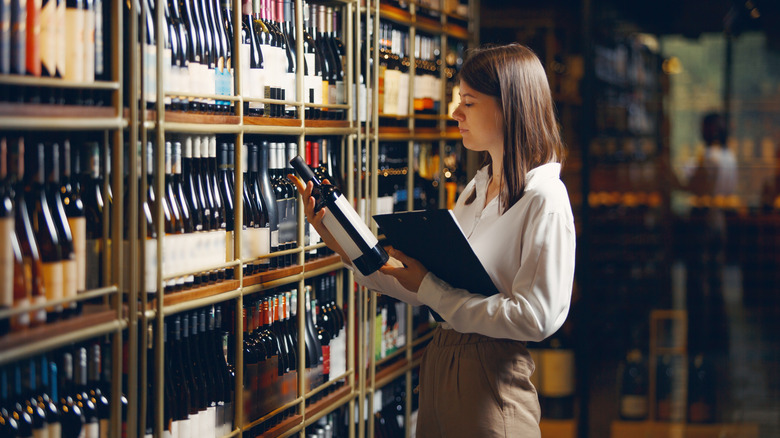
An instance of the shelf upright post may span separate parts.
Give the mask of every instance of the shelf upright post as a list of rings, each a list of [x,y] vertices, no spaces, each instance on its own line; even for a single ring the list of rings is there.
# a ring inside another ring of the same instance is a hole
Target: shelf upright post
[[[235,301],[235,310],[234,333],[235,368],[234,407],[234,429],[243,430],[245,418],[243,410],[243,365],[243,330],[243,315],[242,311],[243,301],[243,286],[240,295]],[[240,97],[236,102],[236,113],[239,117],[239,125],[243,134],[243,91],[241,87],[241,70],[240,66],[242,61],[239,48],[241,47],[241,0],[228,0],[233,2],[232,13],[232,19],[234,24],[232,62],[234,73],[234,86],[235,94]],[[240,265],[238,270],[242,271]],[[242,282],[244,277],[240,277]]]
[[[123,48],[122,39],[124,35],[124,23],[122,18],[123,2],[119,0],[114,0],[112,4],[111,13],[112,68],[112,78],[119,86],[112,93],[112,101],[115,111],[115,116],[121,119],[124,104],[123,99],[122,86],[124,82],[123,73]],[[113,378],[111,389],[113,394],[120,394],[122,389],[120,376],[122,372],[122,352],[120,347],[122,340],[121,329],[113,333],[111,353],[112,357],[111,370]],[[110,433],[114,436],[120,436],[122,414],[120,397],[112,397],[110,406],[111,412]],[[115,302],[118,320],[122,318],[122,302],[121,295],[117,293]],[[117,130],[116,141],[120,145],[122,135],[121,130]],[[137,27],[133,26],[133,20],[130,20],[130,32],[135,31],[137,37]],[[137,58],[134,65],[131,54],[131,67],[137,64]],[[131,81],[135,75],[131,73]],[[135,89],[134,88],[130,90],[131,94]],[[131,118],[131,123],[135,119]]]

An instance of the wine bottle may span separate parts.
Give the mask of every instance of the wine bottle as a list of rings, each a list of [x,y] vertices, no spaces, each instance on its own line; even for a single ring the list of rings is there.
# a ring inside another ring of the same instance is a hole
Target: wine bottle
[[[632,349],[627,354],[626,359],[619,374],[620,383],[619,394],[619,414],[621,419],[629,421],[642,421],[647,418],[648,410],[648,380],[647,370],[640,349]]]
[[[24,190],[27,202],[32,229],[39,247],[42,265],[42,278],[47,300],[49,301],[62,299],[64,293],[63,282],[64,268],[61,241],[56,229],[50,206],[50,196],[45,189],[44,143],[36,143],[35,147],[29,148],[26,162],[32,172],[26,174],[27,178]],[[47,321],[53,321],[58,319],[62,316],[63,306],[59,304],[47,308]]]
[[[96,407],[93,401],[89,396],[89,389],[87,385],[88,362],[87,357],[87,352],[85,347],[81,346],[75,349],[74,354],[74,369],[75,393],[73,398],[76,404],[81,409],[83,425],[82,428],[85,438],[99,438],[99,422],[97,415]]]
[[[540,352],[540,384],[539,393],[544,418],[559,419],[566,419],[573,418],[574,414],[575,375],[574,352],[569,345],[567,336],[560,330],[555,334],[547,339],[545,347]]]
[[[187,214],[190,218],[192,228],[189,232],[203,231],[204,227],[204,223],[203,208],[195,180],[198,176],[194,175],[193,158],[193,140],[191,135],[184,138],[183,155],[180,159],[180,166],[176,166],[176,161],[174,157],[174,176],[177,182],[177,187],[179,194],[185,201],[182,205],[186,205]],[[183,147],[178,141],[179,147]]]
[[[61,194],[60,167],[60,149],[58,143],[50,145],[50,150],[45,158],[46,183],[45,190],[51,197],[49,206],[60,243],[63,272],[63,297],[72,299],[76,297],[78,289],[78,266],[73,237]],[[73,301],[64,305],[64,316],[68,317],[77,314],[79,308],[77,302]]]
[[[102,386],[101,378],[103,362],[103,353],[100,342],[92,342],[88,347],[88,360],[87,375],[88,395],[95,407],[95,416],[97,417],[99,434],[100,437],[109,436],[111,408],[107,393]]]
[[[185,314],[181,316],[181,351],[184,368],[184,373],[187,384],[190,390],[190,406],[189,417],[191,421],[191,428],[196,431],[200,429],[201,423],[204,419],[205,415],[205,404],[203,400],[205,392],[205,386],[197,366],[197,360],[193,354],[191,347],[190,334],[191,336],[190,316]]]
[[[223,312],[221,306],[215,306],[215,331],[213,343],[214,344],[213,351],[219,367],[220,373],[223,377],[225,394],[224,407],[224,423],[222,429],[218,435],[223,436],[229,434],[233,429],[233,395],[235,372],[231,368],[229,360],[230,356],[228,352],[230,348],[229,335],[229,331],[224,327],[228,324],[223,324]]]
[[[298,204],[297,199],[298,193],[296,188],[286,176],[293,172],[290,162],[294,157],[298,155],[298,147],[296,143],[287,143],[280,161],[283,165],[281,169],[280,176],[281,182],[285,184],[287,196],[288,222],[287,228],[288,232],[288,241],[287,248],[292,249],[296,248],[298,244],[297,237],[297,230]],[[296,254],[287,254],[287,265],[298,264],[298,259]]]
[[[257,31],[255,27],[255,22],[253,18],[253,5],[252,0],[242,0],[242,16],[241,39],[242,43],[240,48],[242,64],[239,66],[242,70],[242,76],[241,93],[245,96],[251,98],[264,98],[263,91],[265,85],[266,79],[264,67],[264,58],[257,40]],[[259,116],[264,115],[264,105],[259,102],[246,102],[244,106],[245,115],[254,116]]]
[[[185,372],[184,361],[181,337],[181,317],[176,315],[170,328],[171,332],[167,342],[166,357],[171,358],[165,361],[166,365],[165,382],[171,381],[170,391],[173,391],[172,398],[175,402],[170,406],[172,418],[171,432],[177,431],[179,436],[190,436],[191,426],[192,422],[189,417],[192,401],[192,396],[190,392],[190,383]]]
[[[215,69],[216,65],[215,50],[215,37],[213,27],[213,17],[209,16],[208,0],[198,0],[195,5],[203,38],[202,55],[202,62],[203,66],[202,71],[201,91],[211,95],[215,95],[216,77]],[[204,99],[208,113],[214,113],[216,110],[216,101],[212,98]]]
[[[46,419],[48,434],[49,437],[58,437],[62,435],[62,428],[60,422],[60,412],[57,405],[58,398],[57,381],[57,367],[55,363],[48,358],[46,354],[42,354],[39,358],[40,371],[38,381],[38,390],[36,395],[39,406],[43,409]]]
[[[13,194],[7,171],[7,143],[5,137],[0,137],[0,310],[6,310],[12,308],[14,304],[14,278],[15,256],[14,252],[15,226],[13,199]],[[10,332],[10,318],[0,319],[0,337]]]
[[[212,432],[216,426],[216,404],[211,402],[214,400],[214,382],[207,365],[208,359],[204,352],[205,312],[196,310],[191,313],[190,358],[193,368],[198,375],[201,383],[201,388],[200,401],[203,412],[200,424],[200,428],[207,433]]]
[[[225,211],[226,251],[226,261],[232,261],[234,257],[233,239],[235,222],[234,219],[234,203],[232,185],[230,179],[232,170],[230,165],[229,150],[228,144],[223,142],[219,147],[219,165],[218,186],[220,196],[224,203]],[[233,269],[229,269],[224,273],[227,279],[233,278]]]
[[[690,365],[688,384],[688,411],[687,420],[692,423],[710,423],[714,422],[716,418],[717,396],[718,385],[714,366],[709,357],[702,353],[698,353],[693,356]]]
[[[322,184],[300,156],[296,156],[291,162],[292,166],[305,183],[312,182],[314,186],[314,194],[316,202],[315,211],[318,211],[325,207],[329,208],[323,219],[323,224],[332,235],[350,259],[363,275],[368,275],[374,272],[387,262],[389,256],[379,244],[378,241],[338,189],[331,185]]]
[[[80,175],[81,169],[79,155],[77,150],[72,150],[69,140],[65,139],[60,144],[60,168],[61,182],[60,191],[67,221],[71,232],[73,249],[76,265],[76,293],[84,292],[86,288],[86,222],[83,203],[77,186],[77,181],[72,179],[71,175]]]
[[[103,189],[103,184],[100,171],[100,147],[98,142],[85,142],[82,151],[84,155],[81,162],[87,164],[82,170],[79,195],[83,202],[86,227],[86,248],[85,263],[87,272],[85,277],[86,289],[94,289],[103,285],[102,277],[103,273],[102,241],[103,237],[103,210],[104,206]]]
[[[247,179],[249,183],[250,198],[251,197],[256,209],[255,223],[259,229],[259,247],[257,250],[258,255],[265,255],[270,254],[271,250],[270,225],[270,220],[266,203],[261,191],[261,187],[258,156],[259,154],[259,146],[251,142],[248,146],[248,172]],[[270,267],[270,259],[266,257],[259,260],[256,266],[260,272],[266,272]]]
[[[264,140],[260,143],[258,164],[259,176],[259,186],[262,197],[267,210],[270,233],[270,252],[273,253],[279,250],[279,208],[276,199],[276,195],[271,181],[270,166],[271,154],[269,141]],[[268,258],[269,269],[273,269],[279,266],[277,257]]]
[[[229,47],[231,44],[225,28],[225,21],[222,15],[222,10],[218,0],[208,0],[208,4],[210,20],[213,26],[214,38],[215,82],[214,86],[215,94],[219,95],[230,96],[233,94],[232,89],[232,75],[230,61],[230,52]],[[230,114],[230,101],[224,100],[217,100],[215,103],[217,113]]]
[[[83,56],[83,66],[84,82],[89,83],[94,82],[95,78],[95,0],[83,0],[84,36],[82,41],[84,45]],[[84,104],[89,105],[93,104],[93,102],[85,100]],[[88,92],[85,96],[91,96]]]
[[[84,0],[66,0],[65,25],[65,39],[69,43],[65,44],[66,52],[65,80],[79,82],[85,82],[85,73],[84,68],[85,62],[84,41],[85,29]]]

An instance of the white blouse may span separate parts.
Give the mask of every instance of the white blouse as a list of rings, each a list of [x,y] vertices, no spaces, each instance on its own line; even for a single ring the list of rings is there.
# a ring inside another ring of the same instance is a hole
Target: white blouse
[[[443,328],[451,328],[462,333],[478,333],[492,337],[524,341],[540,341],[557,331],[568,315],[572,290],[575,260],[575,230],[572,212],[566,189],[560,178],[561,164],[549,163],[533,169],[527,173],[525,195],[505,213],[501,214],[498,196],[485,205],[488,182],[487,168],[481,169],[459,197],[453,212],[470,244],[500,293],[489,297],[466,290],[454,288],[430,272],[424,277],[417,294],[406,289],[393,277],[377,271],[366,278],[354,269],[356,281],[367,287],[414,305],[428,305],[444,319]],[[476,189],[476,199],[469,205],[464,202]],[[391,263],[399,264],[398,260],[392,259]]]

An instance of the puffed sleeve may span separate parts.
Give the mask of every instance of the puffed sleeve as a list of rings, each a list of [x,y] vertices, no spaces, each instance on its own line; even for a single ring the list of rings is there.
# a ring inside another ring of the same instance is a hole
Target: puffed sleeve
[[[501,293],[488,297],[461,289],[454,288],[430,272],[424,279],[417,294],[420,302],[429,306],[443,317],[452,328],[462,333],[477,333],[492,337],[525,341],[540,341],[557,331],[566,319],[569,310],[574,274],[575,245],[576,241],[574,227],[570,218],[559,212],[547,212],[536,217],[524,233],[520,266],[514,277],[510,294]]]

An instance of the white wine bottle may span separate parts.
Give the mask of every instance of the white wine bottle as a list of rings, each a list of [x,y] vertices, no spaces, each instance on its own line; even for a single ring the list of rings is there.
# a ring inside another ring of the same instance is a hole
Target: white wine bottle
[[[314,186],[313,194],[316,200],[315,212],[327,206],[328,210],[323,219],[323,223],[352,262],[363,275],[369,275],[377,270],[388,261],[389,256],[379,244],[377,239],[361,219],[339,189],[331,185],[322,183],[315,175],[311,168],[307,165],[302,157],[297,156],[289,162],[305,183],[311,181]]]

